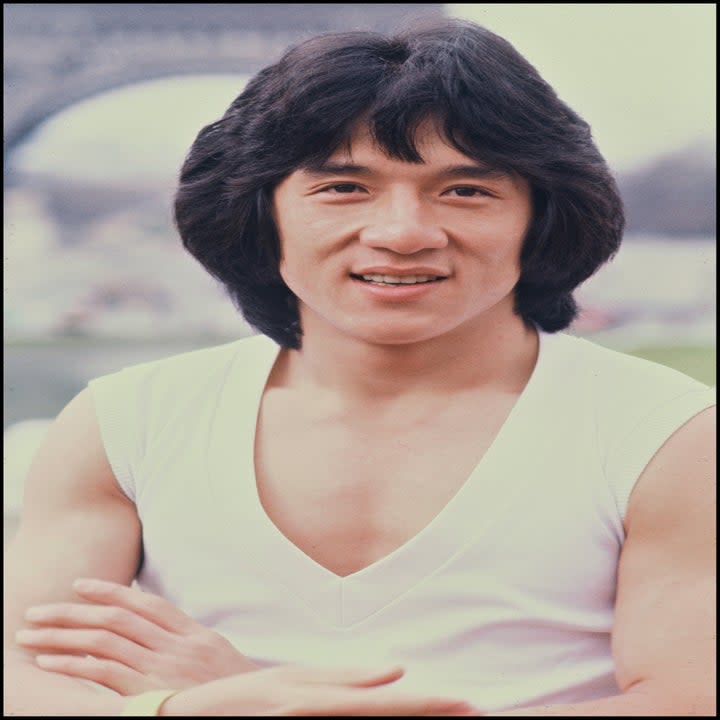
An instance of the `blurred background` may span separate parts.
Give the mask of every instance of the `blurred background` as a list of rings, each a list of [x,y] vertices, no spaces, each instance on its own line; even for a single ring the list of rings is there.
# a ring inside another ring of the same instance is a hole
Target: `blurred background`
[[[715,176],[715,4],[4,4],[4,319],[5,539],[12,533],[21,498],[22,477],[48,422],[91,378],[136,363],[230,340],[253,333],[217,285],[182,248],[172,224],[171,205],[178,170],[200,127],[218,118],[255,72],[278,58],[288,45],[319,31],[392,28],[411,17],[439,14],[473,19],[508,39],[556,89],[559,95],[590,123],[598,145],[616,174],[627,206],[628,224],[623,246],[616,258],[578,290],[582,313],[570,332],[672,366],[709,384],[715,384],[716,247]]]

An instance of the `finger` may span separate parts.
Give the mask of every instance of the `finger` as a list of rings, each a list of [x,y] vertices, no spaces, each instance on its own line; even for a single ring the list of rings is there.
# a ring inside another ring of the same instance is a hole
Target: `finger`
[[[284,709],[283,714],[305,716],[313,715],[322,716],[444,716],[470,715],[474,709],[468,702],[454,698],[428,697],[398,693],[394,688],[376,688],[341,691],[321,695],[313,694],[293,707]]]
[[[161,627],[169,631],[185,635],[197,631],[201,626],[167,600],[159,596],[117,583],[98,579],[80,578],[73,583],[73,588],[77,594],[94,602],[119,606],[132,611]]]
[[[150,650],[108,631],[100,630],[44,628],[29,630],[21,630],[16,633],[16,642],[25,648],[61,650],[66,653],[83,653],[116,661],[142,672],[149,666],[149,661],[152,656]]]
[[[440,698],[413,698],[401,696],[385,698],[366,698],[356,701],[341,701],[340,703],[328,701],[312,708],[312,712],[298,714],[321,716],[447,716],[467,715],[471,713],[473,707],[466,702],[454,699]]]
[[[291,679],[297,680],[305,684],[319,684],[340,685],[356,687],[370,687],[392,683],[402,677],[405,671],[400,667],[394,667],[378,669],[366,668],[338,668],[295,666],[284,666],[275,670]]]
[[[44,670],[94,682],[113,690],[123,695],[138,694],[155,687],[148,677],[120,663],[111,660],[89,656],[57,655],[37,655],[36,660],[37,665]]]
[[[169,646],[173,637],[171,633],[130,610],[114,606],[73,603],[57,603],[30,607],[25,614],[25,619],[35,625],[62,628],[94,628],[108,630],[150,649],[163,650]]]

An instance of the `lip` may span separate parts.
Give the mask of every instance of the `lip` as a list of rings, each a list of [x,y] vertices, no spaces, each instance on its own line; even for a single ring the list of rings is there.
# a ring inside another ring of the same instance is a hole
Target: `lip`
[[[436,276],[446,278],[449,276],[449,272],[435,268],[424,266],[419,267],[401,268],[386,266],[373,266],[350,272],[353,275],[370,275],[375,274],[399,276],[408,276],[412,275],[419,276]]]
[[[437,292],[438,287],[444,285],[445,276],[439,280],[416,284],[407,284],[389,285],[385,286],[378,284],[364,281],[351,276],[351,281],[355,287],[367,297],[386,302],[405,302]]]

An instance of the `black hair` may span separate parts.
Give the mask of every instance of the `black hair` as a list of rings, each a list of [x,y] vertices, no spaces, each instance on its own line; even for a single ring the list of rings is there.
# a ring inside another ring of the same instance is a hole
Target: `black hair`
[[[506,40],[473,23],[455,19],[444,19],[389,35],[362,31],[319,35],[290,48],[278,62],[258,72],[219,120],[201,129],[185,160],[175,200],[175,220],[184,246],[225,288],[250,325],[285,347],[300,348],[302,334],[297,299],[279,275],[279,240],[272,214],[272,190],[294,170],[320,163],[346,143],[360,120],[367,123],[374,139],[390,157],[409,162],[423,162],[414,141],[420,123],[431,117],[454,147],[471,158],[525,178],[531,186],[533,216],[521,251],[521,274],[515,289],[515,311],[526,322],[552,333],[566,328],[579,312],[572,292],[618,250],[624,225],[622,202],[615,180],[592,139],[590,126],[562,101],[538,73]]]

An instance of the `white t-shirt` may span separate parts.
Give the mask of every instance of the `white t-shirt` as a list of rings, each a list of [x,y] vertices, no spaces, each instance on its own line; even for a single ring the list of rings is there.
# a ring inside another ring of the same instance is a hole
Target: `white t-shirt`
[[[714,390],[672,369],[606,349],[568,334],[540,334],[540,350],[535,370],[493,443],[457,494],[422,531],[389,555],[350,576],[339,577],[301,552],[271,523],[258,498],[254,472],[254,439],[260,399],[279,347],[262,335],[137,366],[90,381],[106,452],[120,487],[136,504],[143,529],[144,562],[138,581],[142,588],[163,595],[195,619],[225,636],[250,658],[263,665],[294,663],[331,666],[402,665],[408,671],[398,684],[408,690],[465,698],[488,712],[519,706],[580,701],[617,694],[610,645],[618,558],[624,538],[622,521],[635,480],[666,439],[692,416],[714,403]]]

